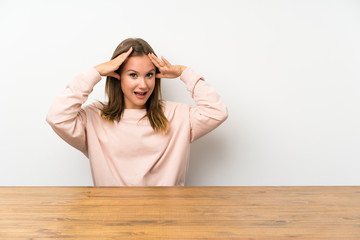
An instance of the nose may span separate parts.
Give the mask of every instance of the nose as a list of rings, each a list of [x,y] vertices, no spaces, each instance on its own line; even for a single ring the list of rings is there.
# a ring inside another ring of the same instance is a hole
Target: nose
[[[142,89],[147,89],[148,87],[148,85],[145,78],[139,78],[139,88]]]

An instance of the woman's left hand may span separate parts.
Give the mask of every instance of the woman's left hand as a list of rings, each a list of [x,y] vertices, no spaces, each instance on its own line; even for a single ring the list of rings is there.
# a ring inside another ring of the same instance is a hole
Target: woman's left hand
[[[155,66],[159,69],[160,73],[156,74],[156,78],[175,78],[179,77],[186,68],[186,66],[180,65],[172,65],[163,57],[160,59],[152,53],[147,54]]]

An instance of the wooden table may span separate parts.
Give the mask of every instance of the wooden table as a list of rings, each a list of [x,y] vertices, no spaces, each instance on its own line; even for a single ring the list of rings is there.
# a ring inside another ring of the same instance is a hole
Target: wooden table
[[[360,187],[355,186],[347,187],[120,187],[116,188],[92,187],[0,187],[0,239],[8,240],[15,239],[159,239],[287,239],[327,239],[360,239]]]

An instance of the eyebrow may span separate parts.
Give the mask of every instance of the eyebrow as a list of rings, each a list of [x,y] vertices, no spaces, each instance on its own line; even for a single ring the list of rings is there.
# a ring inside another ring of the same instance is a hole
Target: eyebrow
[[[138,73],[138,72],[132,69],[128,69],[127,72],[132,71]],[[151,69],[148,71],[146,72],[157,71],[154,69],[155,68]]]

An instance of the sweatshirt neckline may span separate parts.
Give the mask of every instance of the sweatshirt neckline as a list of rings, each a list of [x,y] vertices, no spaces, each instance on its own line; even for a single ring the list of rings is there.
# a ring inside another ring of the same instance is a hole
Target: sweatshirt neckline
[[[146,116],[147,110],[145,109],[125,109],[123,110],[123,114],[122,118],[136,118],[138,119],[144,116],[145,114]]]

